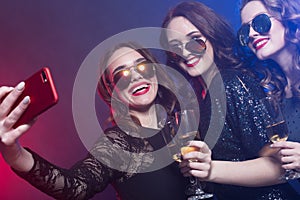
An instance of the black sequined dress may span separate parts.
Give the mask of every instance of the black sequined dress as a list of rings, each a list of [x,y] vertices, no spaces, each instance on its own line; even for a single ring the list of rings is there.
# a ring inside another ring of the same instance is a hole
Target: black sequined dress
[[[265,125],[264,124],[265,114],[262,109],[259,99],[263,98],[265,95],[257,80],[256,81],[253,77],[241,72],[233,70],[229,70],[227,71],[222,71],[221,73],[224,85],[224,89],[226,94],[226,114],[224,126],[221,133],[217,138],[212,150],[214,160],[235,161],[242,161],[252,159],[259,157],[259,152],[263,146],[267,144],[269,140],[264,129]],[[288,184],[281,184],[268,187],[260,187],[254,188],[220,184],[214,184],[214,191],[219,200],[274,200],[276,199],[281,200],[285,199],[286,200],[300,199],[300,198]],[[217,97],[210,95],[206,98],[211,98],[211,101],[206,101],[208,105],[202,105],[202,109],[211,109],[209,104],[215,103]],[[211,122],[207,122],[204,115],[203,117],[199,117],[205,122],[203,124],[214,126],[218,126],[219,121],[208,119]],[[207,133],[206,138],[213,138],[215,133]],[[224,106],[224,102],[218,100],[220,107]],[[219,92],[223,92],[221,88]],[[205,127],[204,130],[209,128]]]

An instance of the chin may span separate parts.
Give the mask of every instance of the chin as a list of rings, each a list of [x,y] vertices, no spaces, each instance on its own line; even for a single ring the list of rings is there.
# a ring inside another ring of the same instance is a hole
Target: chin
[[[196,70],[191,70],[187,72],[189,73],[188,74],[193,77],[196,77],[201,75],[204,74]]]
[[[259,60],[265,60],[269,59],[269,56],[265,56],[261,54],[258,54],[257,57]]]

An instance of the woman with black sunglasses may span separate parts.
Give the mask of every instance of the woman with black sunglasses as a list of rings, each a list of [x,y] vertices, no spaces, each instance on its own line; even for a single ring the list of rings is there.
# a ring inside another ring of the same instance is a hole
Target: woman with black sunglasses
[[[244,0],[241,9],[241,17],[242,25],[238,33],[238,37],[241,45],[251,50],[254,55],[248,54],[248,60],[252,59],[252,63],[258,74],[262,77],[261,82],[265,89],[268,95],[275,96],[282,108],[285,115],[285,119],[288,125],[289,133],[288,141],[281,141],[270,145],[275,148],[279,148],[278,157],[283,169],[288,170],[295,170],[296,174],[292,171],[289,178],[300,178],[300,120],[300,1],[296,0]],[[296,181],[289,181],[291,185],[300,193],[300,183],[296,184]]]
[[[264,119],[267,115],[263,110],[260,101],[265,95],[258,79],[249,71],[247,66],[236,56],[234,46],[236,42],[236,38],[232,29],[224,19],[202,3],[190,1],[181,3],[169,11],[161,27],[166,28],[161,34],[161,43],[167,51],[170,65],[179,70],[194,82],[195,92],[199,94],[200,112],[200,128],[201,136],[212,150],[212,157],[211,168],[207,169],[201,162],[189,162],[195,160],[201,159],[201,155],[196,153],[183,156],[184,161],[180,165],[182,173],[186,176],[193,175],[207,181],[215,182],[213,191],[218,199],[234,200],[247,199],[252,200],[257,199],[293,199],[297,195],[285,184],[270,186],[282,182],[279,178],[281,171],[274,158],[268,157],[260,157],[260,150],[267,144],[269,140],[266,134]],[[210,177],[203,177],[201,173],[209,171]],[[218,79],[218,73],[223,78],[221,83]],[[197,145],[197,141],[192,141],[190,145]],[[214,88],[217,88],[218,92],[214,93]],[[215,127],[222,125],[220,130]],[[225,94],[225,101],[223,98],[221,94]],[[224,85],[223,89],[218,85]],[[221,121],[224,116],[225,122]]]
[[[164,124],[172,116],[178,100],[174,93],[175,88],[170,78],[148,51],[133,43],[125,43],[117,46],[107,53],[101,65],[103,73],[98,81],[98,92],[110,108],[112,121],[114,126],[105,130],[105,135],[99,139],[86,157],[69,169],[63,169],[47,161],[32,150],[20,146],[18,140],[32,125],[26,124],[13,128],[14,123],[26,109],[30,102],[27,98],[10,113],[9,109],[25,87],[23,83],[14,88],[4,86],[0,87],[0,121],[0,150],[5,160],[18,175],[43,192],[57,199],[90,199],[97,193],[103,191],[109,184],[113,185],[117,192],[118,199],[131,200],[182,200],[186,199],[185,192],[187,181],[182,175],[165,146],[168,141],[169,127]],[[204,155],[203,160],[210,159],[208,147],[203,142],[202,147],[207,150]]]

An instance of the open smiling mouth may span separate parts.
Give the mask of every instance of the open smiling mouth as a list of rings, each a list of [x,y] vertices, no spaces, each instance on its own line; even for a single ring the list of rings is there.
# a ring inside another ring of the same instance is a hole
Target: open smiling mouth
[[[257,40],[252,44],[255,49],[258,50],[265,46],[268,42],[270,40],[267,38],[262,38],[264,39],[259,39]]]
[[[141,85],[135,88],[134,89],[132,93],[135,97],[136,96],[144,94],[149,91],[150,88],[150,84],[144,84],[142,85]]]
[[[192,58],[184,61],[184,63],[185,63],[187,67],[193,67],[197,65],[200,61],[202,57],[203,56],[199,57],[201,56],[196,56]]]

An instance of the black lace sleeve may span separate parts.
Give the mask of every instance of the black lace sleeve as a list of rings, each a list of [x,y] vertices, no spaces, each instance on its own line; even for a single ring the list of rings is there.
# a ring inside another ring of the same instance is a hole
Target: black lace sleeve
[[[143,171],[153,162],[153,158],[144,152],[149,152],[148,146],[146,146],[143,140],[132,137],[128,135],[117,127],[113,127],[105,131],[106,136],[100,137],[88,155],[82,160],[78,162],[70,169],[65,169],[57,166],[49,162],[31,150],[26,149],[32,153],[34,160],[34,167],[28,172],[19,172],[14,170],[15,173],[43,192],[57,199],[89,199],[97,193],[102,191],[110,184],[114,185],[123,182],[138,172]],[[135,151],[135,155],[131,153]]]
[[[105,189],[105,188],[109,183],[113,176],[114,172],[110,169],[103,165],[90,154],[84,159],[76,164],[70,169],[64,169],[56,166],[52,164],[28,148],[26,149],[32,153],[35,162],[33,168],[27,173],[15,171],[15,173],[43,192],[57,199],[89,199],[97,193]]]

